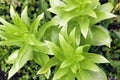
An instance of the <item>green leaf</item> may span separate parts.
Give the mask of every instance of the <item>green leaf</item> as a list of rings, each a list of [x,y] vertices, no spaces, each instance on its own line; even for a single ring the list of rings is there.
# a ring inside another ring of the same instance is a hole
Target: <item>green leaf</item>
[[[81,15],[85,15],[85,14],[94,18],[97,18],[97,16],[95,12],[95,11],[90,8],[85,8],[87,9],[83,9]]]
[[[12,67],[9,72],[8,77],[9,80],[17,71],[18,73],[18,69],[19,70],[23,67],[26,62],[32,58],[32,51],[31,47],[27,44],[24,44],[22,48],[21,46],[21,49],[19,51],[18,56],[15,61]]]
[[[65,60],[64,60],[61,65],[60,68],[65,68],[72,65],[73,63],[74,65],[74,61],[73,58],[69,58]]]
[[[21,43],[22,40],[19,39],[18,41],[18,39],[14,40],[15,39],[12,40],[0,41],[0,45],[5,45],[9,46],[14,45],[21,46],[22,41]]]
[[[44,24],[43,24],[37,33],[37,36],[38,40],[41,40],[45,32],[48,28],[53,26],[56,25],[56,24],[54,20],[52,20],[48,22]]]
[[[74,74],[70,71],[69,72],[59,79],[60,80],[75,80]]]
[[[88,34],[86,38],[86,39],[82,36],[80,41],[82,42],[80,42],[81,44],[82,45],[90,44],[91,46],[93,39],[93,37],[91,29],[89,29]]]
[[[39,41],[35,36],[34,34],[27,34],[23,37],[26,39],[24,39],[26,43],[30,44],[28,45],[39,46],[45,46],[45,44],[44,43]]]
[[[53,80],[55,80],[59,79],[69,72],[69,69],[67,68],[61,68],[63,69],[58,69],[58,70],[55,74],[53,78]]]
[[[51,67],[57,65],[59,61],[58,60],[58,59],[54,57],[52,58],[40,69],[37,73],[38,74],[44,74],[49,71]]]
[[[38,64],[41,66],[44,66],[49,60],[49,59],[48,55],[47,55],[43,53],[38,52],[34,52],[33,56],[33,60]]]
[[[83,70],[78,71],[80,72],[75,75],[77,75],[77,79],[80,80],[107,80],[107,78],[104,72],[100,69],[99,72],[95,72],[87,70],[81,69]]]
[[[89,54],[84,54],[85,57],[89,60],[95,63],[109,63],[109,61],[105,58],[102,56],[98,54],[88,53]]]
[[[106,3],[102,5],[97,7],[96,10],[96,11],[107,12],[111,12],[112,11],[114,6],[113,7],[112,3],[108,2],[109,3]]]
[[[38,30],[38,26],[41,19],[43,18],[44,14],[43,13],[41,14],[35,19],[31,25],[31,32],[35,33],[36,34]]]
[[[64,26],[67,25],[70,20],[80,15],[76,13],[78,13],[78,10],[73,10],[67,13],[64,13],[64,16],[61,17],[63,17],[60,22],[60,26]]]
[[[80,68],[80,64],[79,63],[75,63],[77,64],[73,64],[71,67],[71,71],[74,73],[77,73],[77,70],[81,69]]]
[[[83,45],[85,46],[80,46],[76,48],[75,53],[76,55],[80,55],[84,53],[84,49],[85,47],[89,47],[91,45]]]
[[[107,12],[96,11],[97,17],[98,18],[90,18],[90,24],[93,25],[103,20],[111,18],[116,17],[114,14]]]
[[[64,60],[65,57],[64,56],[62,52],[61,48],[60,48],[56,45],[53,43],[49,41],[46,41],[46,43],[49,49],[52,51],[56,58],[58,58],[60,60]]]
[[[22,20],[19,16],[18,13],[17,14],[12,6],[10,6],[10,14],[13,21],[16,26],[17,27],[23,31],[26,32],[28,31],[27,27],[28,28],[27,26]]]
[[[50,0],[50,5],[53,7],[61,6],[59,7],[65,6],[65,3],[60,0]]]
[[[114,31],[115,35],[116,34],[119,39],[120,39],[120,32]]]
[[[99,67],[98,66],[87,59],[84,59],[84,60],[80,62],[80,68],[85,69],[92,71],[97,72],[99,71]]]
[[[60,67],[60,68],[64,68],[75,64],[83,60],[84,58],[84,56],[80,55],[76,55],[78,56],[73,56],[72,58],[68,58],[62,62],[61,66]]]
[[[59,34],[59,37],[60,45],[62,48],[64,52],[64,55],[67,59],[67,57],[71,57],[74,52],[74,48],[67,42],[61,34]]]
[[[30,26],[30,20],[27,13],[28,7],[26,6],[22,12],[21,15],[21,20],[28,26]]]
[[[70,32],[69,37],[69,38],[71,45],[75,48],[77,46],[76,42],[76,38],[75,31],[76,33],[76,28],[75,28]]]
[[[110,47],[111,39],[109,33],[106,29],[101,26],[94,26],[96,27],[92,28],[93,40],[93,45],[98,45],[96,46],[100,45],[98,46],[105,45],[107,46]]]
[[[15,61],[17,59],[19,50],[17,50],[12,53],[11,54],[8,58],[8,60],[6,62],[9,64],[13,64]]]
[[[82,17],[80,18],[78,23],[79,23],[82,35],[86,38],[88,33],[89,27],[89,19],[84,17]]]

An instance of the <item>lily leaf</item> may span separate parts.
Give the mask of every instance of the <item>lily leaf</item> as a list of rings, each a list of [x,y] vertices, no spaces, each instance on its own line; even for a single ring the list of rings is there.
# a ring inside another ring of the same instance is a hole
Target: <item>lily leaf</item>
[[[110,47],[111,39],[109,33],[106,29],[101,26],[96,26],[92,28],[93,40],[93,45],[98,45],[96,46],[101,45],[99,46],[104,45],[105,45],[109,47]]]
[[[12,68],[10,70],[8,75],[8,79],[10,79],[17,71],[18,73],[18,69],[19,70],[23,67],[26,62],[32,58],[32,51],[31,47],[27,44],[23,45],[23,46],[19,51],[18,56],[13,64]]]
[[[98,54],[90,53],[86,54],[83,55],[89,60],[95,63],[109,63],[109,61],[105,58],[102,56]]]

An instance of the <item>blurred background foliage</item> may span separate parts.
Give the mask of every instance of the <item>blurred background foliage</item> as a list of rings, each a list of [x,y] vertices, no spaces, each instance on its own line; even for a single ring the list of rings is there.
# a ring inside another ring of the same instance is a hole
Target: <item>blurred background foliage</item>
[[[117,15],[119,16],[116,18],[103,21],[100,23],[98,23],[104,26],[108,29],[112,38],[112,40],[111,47],[109,48],[105,46],[98,47],[96,46],[92,46],[90,50],[90,52],[93,52],[98,53],[106,57],[110,62],[110,64],[106,64],[100,65],[104,70],[106,73],[108,77],[108,80],[120,80],[120,0],[100,0],[101,4],[103,4],[109,1],[110,2],[114,5],[114,10],[111,12]],[[0,0],[0,17],[2,17],[6,19],[7,21],[12,22],[10,17],[9,10],[11,3],[19,14],[20,14],[24,7],[27,6],[28,6],[28,14],[30,18],[34,20],[37,16],[38,15],[43,12],[45,13],[45,17],[42,22],[44,23],[50,20],[53,15],[46,10],[50,7],[49,4],[48,0]],[[40,66],[35,63],[36,62],[30,61],[29,61],[22,69],[13,76],[11,80],[45,80],[44,76],[42,75],[36,75],[36,73],[40,67]],[[11,54],[10,53],[19,48],[15,46],[0,46],[0,80],[7,80],[7,75],[9,68],[10,70],[11,65],[6,64],[7,57]]]

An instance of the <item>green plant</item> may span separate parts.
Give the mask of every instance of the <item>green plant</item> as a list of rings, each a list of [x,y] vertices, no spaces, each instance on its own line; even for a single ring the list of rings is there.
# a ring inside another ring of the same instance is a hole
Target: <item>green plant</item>
[[[0,42],[0,45],[15,45],[20,47],[21,48],[17,50],[11,54],[8,58],[8,63],[13,65],[9,72],[8,79],[10,79],[17,71],[23,67],[26,62],[30,60],[33,60],[42,67],[41,68],[37,73],[40,74],[45,74],[46,78],[49,79],[51,72],[51,67],[54,66],[54,75],[53,80],[75,80],[76,78],[79,80],[107,80],[105,73],[95,64],[98,63],[106,63],[110,62],[100,55],[92,53],[89,53],[89,48],[93,45],[98,46],[105,45],[109,47],[110,47],[111,39],[107,30],[105,29],[100,25],[94,25],[97,23],[105,19],[106,19],[114,17],[116,16],[110,13],[113,7],[111,3],[107,3],[103,5],[99,4],[99,0],[67,0],[60,1],[62,0],[50,0],[51,9],[49,7],[49,11],[55,14],[55,17],[53,18],[48,22],[39,25],[39,21],[43,18],[43,14],[40,15],[32,22],[29,18],[27,14],[27,7],[22,11],[21,16],[20,18],[18,14],[18,13],[15,12],[12,6],[11,6],[10,10],[10,14],[13,22],[12,24],[6,21],[2,18],[0,18],[0,22],[4,25],[0,25],[0,36],[5,40]],[[52,57],[50,56],[48,55],[52,55]]]
[[[41,63],[43,66],[44,62],[45,62],[49,59],[47,55],[45,54],[40,54],[42,53],[46,53],[47,49],[44,44],[44,43],[39,41],[42,37],[47,27],[49,27],[52,23],[52,21],[45,24],[39,29],[41,30],[38,30],[39,21],[43,18],[43,14],[39,15],[31,24],[30,21],[30,20],[27,15],[27,7],[24,9],[21,15],[21,19],[19,16],[14,10],[12,6],[11,5],[10,11],[11,17],[13,21],[14,24],[9,23],[3,19],[1,17],[0,19],[1,23],[5,25],[0,25],[1,33],[0,31],[1,37],[5,40],[0,42],[0,45],[15,45],[20,47],[21,48],[17,50],[10,55],[7,62],[11,64],[12,63],[13,65],[10,71],[9,72],[8,78],[9,78],[15,74],[27,61],[32,59],[34,54],[38,57],[40,56],[40,57],[44,56],[45,57],[45,61]],[[34,53],[33,55],[33,52],[38,51],[39,49],[39,55],[37,52],[36,54]],[[35,59],[37,59],[36,57]]]

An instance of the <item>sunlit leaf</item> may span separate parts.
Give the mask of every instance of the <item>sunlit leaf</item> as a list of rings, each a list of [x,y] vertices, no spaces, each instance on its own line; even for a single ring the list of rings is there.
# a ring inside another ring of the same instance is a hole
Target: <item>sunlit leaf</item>
[[[13,64],[12,68],[10,70],[8,75],[8,79],[9,79],[17,72],[23,67],[26,62],[32,58],[32,53],[31,55],[32,51],[32,50],[30,46],[26,44],[24,45],[23,46],[19,51],[18,55],[14,63]]]
[[[88,53],[89,54],[84,54],[87,59],[95,63],[109,63],[109,61],[105,58],[102,56],[98,54]]]

